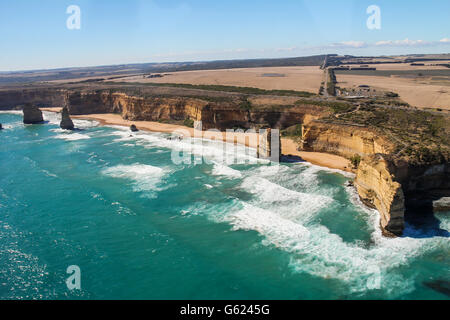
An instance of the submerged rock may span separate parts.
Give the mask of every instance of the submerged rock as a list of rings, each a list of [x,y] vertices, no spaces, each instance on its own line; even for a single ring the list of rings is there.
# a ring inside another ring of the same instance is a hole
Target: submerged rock
[[[135,125],[133,123],[130,127],[130,130],[133,132],[138,132],[139,131]]]
[[[23,120],[24,124],[36,124],[41,123],[44,121],[43,117],[42,112],[39,108],[31,104],[26,104],[23,108]]]
[[[62,119],[60,125],[61,128],[67,130],[74,130],[74,124],[70,117],[67,107],[64,107],[62,110]]]
[[[430,282],[424,282],[424,285],[430,288],[447,296],[450,297],[450,282],[446,280],[442,280],[438,279],[440,280],[428,281]]]

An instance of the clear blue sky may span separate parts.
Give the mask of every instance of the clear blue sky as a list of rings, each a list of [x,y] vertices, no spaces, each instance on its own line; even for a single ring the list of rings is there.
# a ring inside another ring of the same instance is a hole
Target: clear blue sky
[[[0,2],[0,71],[148,62],[209,60],[222,59],[299,56],[326,53],[342,53],[360,55],[400,54],[407,53],[439,53],[450,52],[450,1],[445,0],[283,0],[72,0],[16,0]],[[367,7],[374,4],[381,8],[381,30],[370,30],[366,27]],[[66,25],[68,5],[78,5],[81,10],[81,30],[68,30]]]

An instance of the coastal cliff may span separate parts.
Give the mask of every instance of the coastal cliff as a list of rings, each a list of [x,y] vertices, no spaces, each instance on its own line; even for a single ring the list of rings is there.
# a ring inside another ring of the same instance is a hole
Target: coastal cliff
[[[380,214],[380,223],[385,235],[401,235],[404,228],[405,200],[401,184],[395,180],[396,178],[393,173],[394,169],[390,163],[384,159],[382,155],[378,154],[364,158],[359,165],[357,171],[357,176],[355,182],[356,187],[362,201],[367,205],[378,210]]]
[[[38,88],[40,89],[33,88],[35,89],[8,89],[0,90],[0,110],[17,109],[22,109],[24,104],[31,104],[35,105],[39,107],[51,107],[60,106],[64,104],[65,97],[67,91],[64,89]]]
[[[71,115],[80,115],[110,113],[120,114],[124,119],[134,121],[179,121],[189,119],[195,121],[202,121],[203,129],[253,129],[268,128],[281,129],[301,123],[307,123],[330,113],[327,109],[313,103],[308,103],[293,105],[292,98],[286,103],[268,103],[250,102],[244,95],[230,95],[209,97],[207,94],[186,96],[173,94],[169,95],[164,91],[153,93],[134,92],[133,90],[107,89],[92,89],[54,88],[37,89],[15,90],[6,90],[0,91],[0,109],[21,109],[25,104],[30,103],[40,107],[55,107],[67,105]]]
[[[317,121],[312,121],[311,123],[303,125],[303,130],[302,143],[301,148],[306,151],[310,151],[332,153],[345,157],[349,159],[356,154],[363,156],[370,155],[378,153],[383,154],[390,154],[395,147],[386,139],[367,128],[358,126],[335,124]]]
[[[380,224],[385,235],[401,235],[404,228],[404,220],[405,204],[402,186],[396,179],[394,175],[394,166],[381,155],[392,153],[395,147],[388,140],[365,127],[334,124],[315,121],[303,126],[301,145],[302,150],[336,154],[352,160],[357,154],[359,161],[357,165],[355,184],[359,195],[363,203],[379,211],[381,218]]]
[[[379,107],[369,104],[356,106],[349,104],[291,97],[254,96],[230,93],[209,93],[201,91],[170,92],[167,88],[147,88],[136,90],[117,88],[70,88],[42,88],[0,91],[0,109],[19,109],[29,103],[42,107],[54,107],[66,105],[71,115],[83,115],[103,113],[120,114],[123,119],[134,121],[201,121],[204,129],[260,129],[271,128],[295,132],[299,150],[335,154],[351,160],[356,170],[355,185],[363,202],[379,211],[381,216],[381,226],[385,235],[402,235],[406,215],[420,208],[420,214],[425,214],[433,210],[433,202],[450,195],[449,141],[450,133],[448,119],[421,111]]]
[[[288,110],[275,106],[244,105],[245,101],[239,98],[222,101],[211,101],[205,98],[177,97],[162,97],[158,96],[148,97],[142,97],[121,92],[114,92],[107,90],[93,92],[78,92],[68,93],[67,99],[71,114],[76,115],[99,113],[119,113],[125,120],[138,121],[177,121],[189,119],[195,121],[202,121],[203,130],[216,129],[222,130],[231,129],[250,129],[271,128],[282,129],[300,123],[308,122],[327,113],[322,107],[309,104],[299,105],[293,107]]]
[[[364,126],[353,123],[340,123],[334,119],[336,123],[331,123],[330,119],[313,121],[302,126],[302,135],[299,145],[300,150],[331,153],[342,156],[352,161],[356,171],[355,185],[361,199],[365,204],[378,210],[381,217],[380,222],[383,232],[387,236],[398,236],[402,234],[406,215],[425,215],[433,213],[433,201],[450,196],[450,188],[449,147],[447,143],[448,123],[440,118],[426,115],[424,119],[418,119],[408,114],[399,114],[410,128],[405,128],[405,124],[385,122],[386,131],[368,125]]]

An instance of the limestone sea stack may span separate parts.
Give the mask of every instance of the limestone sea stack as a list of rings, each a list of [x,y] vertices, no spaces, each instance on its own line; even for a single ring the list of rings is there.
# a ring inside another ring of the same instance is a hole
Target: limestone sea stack
[[[132,124],[130,127],[130,130],[133,132],[138,132],[139,131],[136,126],[137,125]]]
[[[40,109],[35,106],[31,104],[26,104],[23,108],[23,120],[24,124],[38,124],[43,122],[44,121],[43,117],[42,112]]]
[[[62,110],[62,119],[60,125],[61,128],[65,130],[74,130],[74,124],[70,117],[67,107],[64,107]]]

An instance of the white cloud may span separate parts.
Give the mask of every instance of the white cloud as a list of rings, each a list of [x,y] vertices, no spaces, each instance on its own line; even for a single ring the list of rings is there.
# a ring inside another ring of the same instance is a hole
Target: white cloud
[[[360,41],[343,41],[345,42],[334,43],[330,45],[330,47],[339,48],[364,48],[368,46],[366,42]]]
[[[306,55],[321,54],[325,51],[337,51],[341,50],[345,52],[352,52],[355,50],[390,48],[396,48],[400,47],[407,48],[425,48],[446,45],[450,45],[450,39],[446,38],[436,41],[413,40],[407,38],[403,40],[384,40],[376,42],[369,42],[353,40],[315,46],[300,46],[251,49],[249,48],[239,48],[216,50],[194,51],[159,53],[151,55],[151,57],[168,61],[176,60],[181,61],[195,61],[205,59],[209,60],[216,59],[245,59],[250,57],[267,58],[280,57],[283,55],[295,56],[293,55]]]
[[[375,43],[375,46],[420,46],[431,45],[434,43],[422,40],[411,40],[407,38],[403,40],[395,40],[379,41]]]
[[[278,52],[289,52],[294,51],[299,49],[299,47],[291,47],[287,48],[276,48],[275,51]]]

